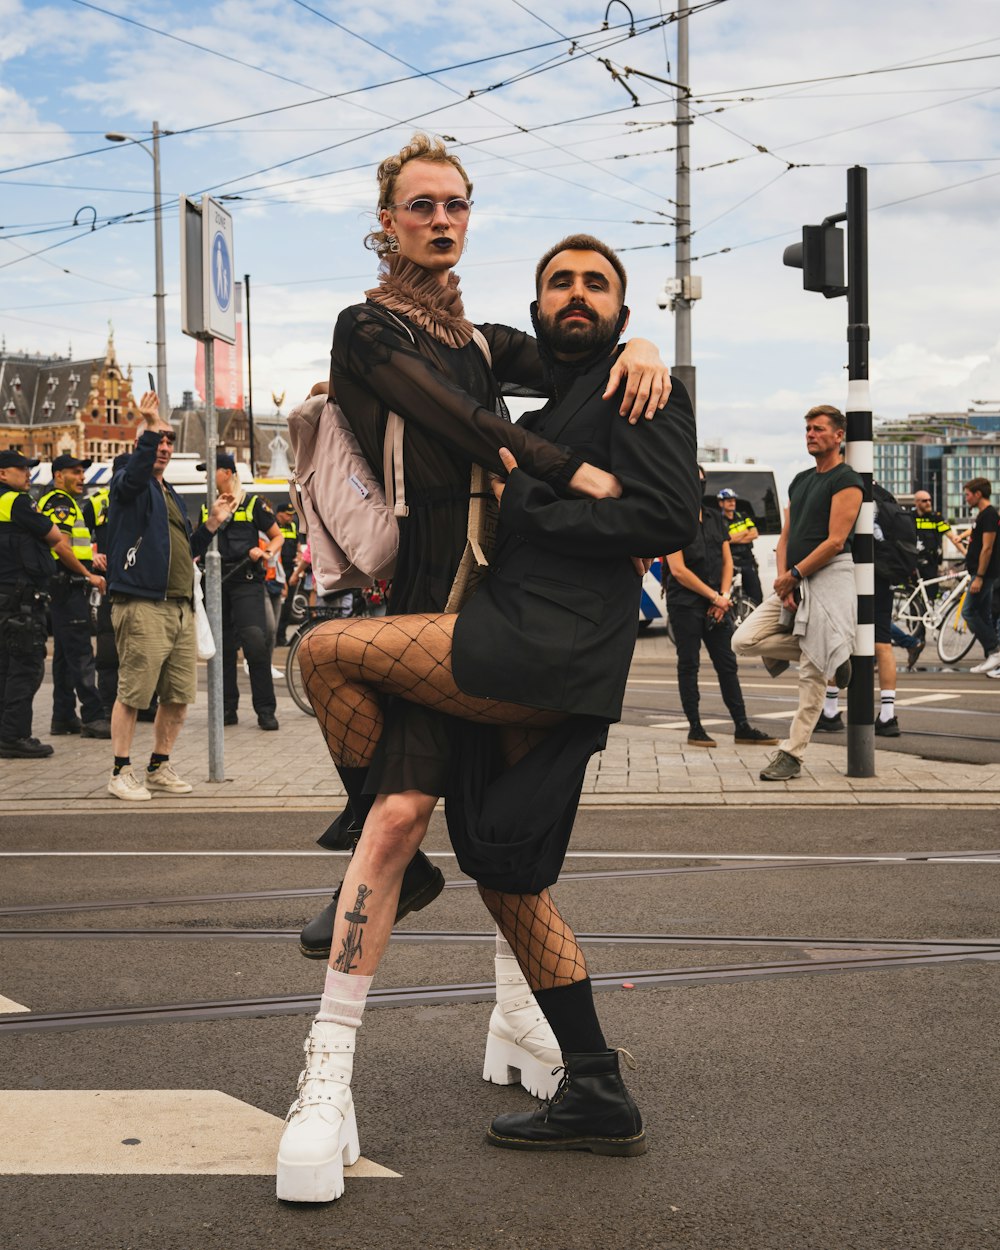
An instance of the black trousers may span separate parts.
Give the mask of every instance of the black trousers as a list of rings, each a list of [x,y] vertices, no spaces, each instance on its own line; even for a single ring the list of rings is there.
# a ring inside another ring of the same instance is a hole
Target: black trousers
[[[13,741],[31,736],[33,699],[41,684],[44,675],[47,634],[43,602],[26,612],[14,605],[0,610],[0,740]]]
[[[737,672],[737,661],[731,647],[732,627],[726,621],[708,629],[709,618],[704,608],[668,604],[668,613],[674,636],[677,653],[678,686],[683,710],[692,727],[698,724],[700,699],[698,677],[700,649],[703,641],[717,674],[723,699],[736,726],[746,722],[746,711]]]
[[[268,630],[264,597],[267,593],[261,580],[244,580],[238,573],[222,585],[223,667],[223,699],[225,712],[235,712],[240,701],[237,677],[237,650],[241,649],[249,667],[252,701],[256,714],[273,713],[277,707],[271,670],[271,659],[268,643]]]
[[[104,596],[98,609],[96,619],[95,658],[97,687],[101,700],[105,718],[110,719],[118,688],[118,659],[111,615],[110,596]]]
[[[97,688],[95,662],[90,633],[89,585],[53,585],[51,604],[52,631],[54,643],[52,668],[53,688],[53,720],[66,722],[75,719],[78,699],[81,719],[86,723],[102,719],[106,714]]]

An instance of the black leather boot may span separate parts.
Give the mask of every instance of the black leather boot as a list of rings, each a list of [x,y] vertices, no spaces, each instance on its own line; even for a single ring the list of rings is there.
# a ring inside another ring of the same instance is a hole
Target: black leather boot
[[[396,924],[410,912],[421,910],[432,902],[443,890],[445,882],[442,872],[428,860],[422,852],[418,851],[408,865],[404,873],[395,920]],[[329,959],[337,905],[341,887],[338,885],[329,904],[302,929],[300,936],[300,952],[308,958],[317,959]]]
[[[532,1112],[501,1115],[492,1122],[487,1134],[488,1143],[498,1147],[525,1150],[585,1150],[604,1155],[634,1156],[646,1153],[647,1145],[638,1108],[625,1087],[619,1070],[619,1053],[625,1054],[632,1067],[636,1066],[627,1051],[608,1050],[594,1054],[564,1054],[563,1076],[554,1095]]]

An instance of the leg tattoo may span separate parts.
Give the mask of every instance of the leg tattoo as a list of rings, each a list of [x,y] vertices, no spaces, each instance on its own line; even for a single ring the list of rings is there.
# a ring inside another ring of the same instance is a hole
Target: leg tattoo
[[[373,891],[361,883],[357,890],[357,897],[353,911],[345,912],[344,917],[349,923],[348,933],[342,944],[342,949],[334,964],[334,969],[347,974],[359,965],[363,952],[363,926],[368,922],[368,916],[364,914],[364,904]]]

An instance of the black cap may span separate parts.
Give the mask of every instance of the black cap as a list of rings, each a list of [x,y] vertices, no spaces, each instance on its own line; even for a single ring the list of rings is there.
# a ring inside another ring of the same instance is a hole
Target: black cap
[[[62,454],[52,461],[51,468],[53,473],[54,472],[66,469],[89,468],[93,462],[89,459],[78,459],[68,454]]]
[[[7,468],[31,468],[37,466],[40,462],[36,459],[25,458],[21,453],[13,450],[4,450],[0,452],[0,469]]]
[[[285,499],[280,501],[276,504],[274,509],[275,513],[284,512],[294,512],[295,509],[290,499]]]
[[[220,451],[216,453],[216,468],[228,470],[235,473],[236,471],[236,462],[233,454]],[[207,469],[207,461],[196,464],[196,471],[203,472]]]

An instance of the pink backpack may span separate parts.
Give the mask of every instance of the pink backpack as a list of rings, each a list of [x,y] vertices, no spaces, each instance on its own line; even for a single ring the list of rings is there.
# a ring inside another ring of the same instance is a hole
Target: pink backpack
[[[311,397],[288,415],[289,434],[295,460],[294,489],[297,509],[308,533],[314,576],[322,594],[367,585],[377,578],[392,578],[400,539],[396,517],[407,515],[403,483],[402,449],[403,421],[396,413],[389,413],[385,441],[384,467],[387,493],[375,477],[340,406],[321,395]]]
[[[399,540],[397,517],[407,517],[403,467],[404,418],[393,412],[388,413],[383,450],[384,489],[373,473],[339,404],[320,395],[311,397],[289,414],[288,429],[296,466],[292,483],[297,510],[307,529],[314,575],[321,593],[365,586],[377,579],[390,579],[395,569]],[[455,611],[475,584],[474,572],[481,572],[487,565],[489,541],[495,536],[496,508],[488,487],[488,474],[479,466],[473,466],[468,539],[465,555],[446,610]],[[474,338],[490,364],[490,351],[485,339],[477,329]],[[413,338],[408,326],[393,315],[394,320]]]

